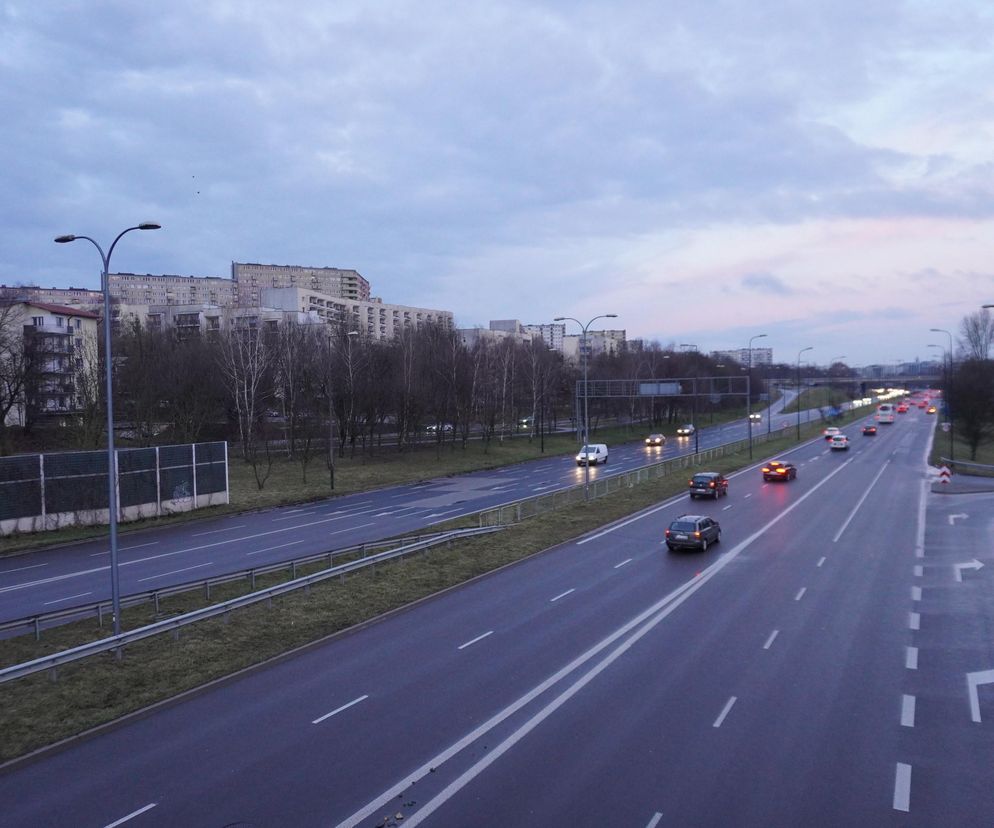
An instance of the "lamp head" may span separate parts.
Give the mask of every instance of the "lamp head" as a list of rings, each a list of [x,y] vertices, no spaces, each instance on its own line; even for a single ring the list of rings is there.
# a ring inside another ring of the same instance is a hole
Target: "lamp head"
[[[143,222],[137,225],[138,229],[143,230],[154,230],[161,229],[161,225],[157,223],[153,222]]]
[[[67,243],[76,240],[76,236],[71,234],[66,235],[62,235],[55,238],[54,241],[57,243]]]

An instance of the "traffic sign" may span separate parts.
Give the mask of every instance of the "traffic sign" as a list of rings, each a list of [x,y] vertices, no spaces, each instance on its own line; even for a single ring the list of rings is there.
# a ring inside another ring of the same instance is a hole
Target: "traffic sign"
[[[939,477],[940,483],[946,484],[950,482],[951,473],[948,467],[942,466],[939,472]]]
[[[943,422],[941,425],[942,430],[947,433],[949,432],[951,427],[951,423],[949,422]]]

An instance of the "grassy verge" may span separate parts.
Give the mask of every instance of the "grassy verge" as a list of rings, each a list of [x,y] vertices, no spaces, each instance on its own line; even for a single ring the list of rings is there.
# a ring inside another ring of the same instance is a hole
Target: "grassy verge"
[[[819,386],[802,390],[801,394],[786,406],[783,413],[796,413],[800,409],[820,408],[828,406],[840,406],[844,403],[850,401],[850,397],[844,392],[837,388]]]
[[[0,686],[0,761],[13,758],[349,627],[622,518],[685,490],[685,474],[676,474],[590,502],[537,517],[493,535],[466,540],[416,557],[352,575],[344,581],[329,581],[302,592],[233,613],[227,621],[213,620],[183,628],[176,642],[168,634],[130,646],[120,663],[110,656],[98,656],[60,670],[57,683],[40,674]],[[19,663],[102,636],[94,621],[89,619],[44,632],[40,643],[27,636],[0,642],[0,665]],[[162,601],[158,618],[189,611],[204,603],[198,592]],[[708,464],[709,468],[727,473],[750,464],[745,450]],[[126,629],[156,620],[150,606],[125,610],[122,621]],[[757,460],[795,445],[793,428],[788,435],[759,446]],[[221,601],[245,590],[243,586],[230,585],[214,589],[213,600]],[[820,432],[820,422],[802,425],[802,440]],[[286,576],[274,575],[259,585],[274,583]]]
[[[957,460],[994,466],[994,439],[989,439],[981,443],[978,447],[975,458],[971,458],[971,449],[967,442],[962,439],[954,429],[952,445],[952,455]],[[946,419],[940,414],[935,417],[935,435],[932,449],[929,459],[930,464],[937,467],[943,465],[941,457],[949,458],[951,453],[950,440],[950,434],[942,430],[941,425]],[[962,468],[962,473],[971,473]]]

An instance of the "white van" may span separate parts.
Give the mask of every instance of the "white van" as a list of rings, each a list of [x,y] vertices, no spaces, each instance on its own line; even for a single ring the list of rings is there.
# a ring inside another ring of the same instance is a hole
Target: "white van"
[[[589,444],[583,446],[575,458],[578,466],[586,464],[591,465],[595,465],[608,462],[608,447],[604,444]]]
[[[885,424],[883,423],[892,424],[895,422],[895,405],[888,403],[881,403],[878,407],[875,418],[878,423]]]

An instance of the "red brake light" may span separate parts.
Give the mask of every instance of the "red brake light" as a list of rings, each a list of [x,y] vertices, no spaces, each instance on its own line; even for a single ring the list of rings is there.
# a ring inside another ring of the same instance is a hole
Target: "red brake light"
[[[785,474],[786,473],[786,469],[782,468],[778,468],[780,469],[777,469],[777,473],[781,474]]]
[[[668,527],[665,531],[665,536],[667,536],[667,537],[671,534],[669,529]]]
[[[762,472],[767,473],[771,470],[770,469],[769,467],[763,467]]]

